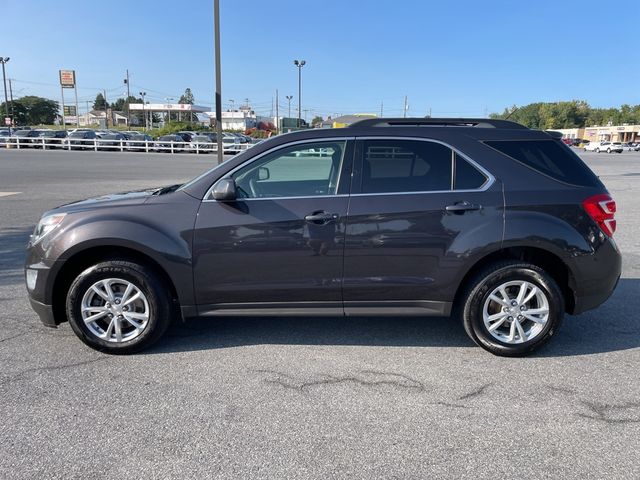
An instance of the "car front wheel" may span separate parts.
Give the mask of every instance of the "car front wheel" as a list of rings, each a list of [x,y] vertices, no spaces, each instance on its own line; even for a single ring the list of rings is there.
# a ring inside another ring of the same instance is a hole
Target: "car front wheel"
[[[564,315],[564,298],[555,280],[538,266],[526,262],[508,261],[495,264],[480,272],[470,283],[463,297],[462,320],[467,333],[475,343],[494,354],[502,356],[523,356],[533,352],[548,342],[560,326]]]
[[[81,272],[69,288],[66,305],[68,319],[73,330],[84,343],[97,350],[115,354],[127,354],[136,352],[148,347],[160,338],[167,328],[171,319],[171,301],[165,284],[153,270],[144,265],[124,260],[110,260],[95,265]]]

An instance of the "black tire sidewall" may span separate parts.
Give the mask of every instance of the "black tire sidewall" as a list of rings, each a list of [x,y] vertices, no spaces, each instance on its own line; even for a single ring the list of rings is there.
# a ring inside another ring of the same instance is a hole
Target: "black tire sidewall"
[[[170,303],[166,288],[153,272],[141,265],[129,262],[119,261],[107,261],[91,267],[83,271],[74,281],[68,291],[66,306],[68,319],[72,329],[83,342],[94,349],[108,353],[124,354],[137,352],[151,345],[163,334],[170,322]],[[108,342],[97,337],[87,328],[81,314],[81,307],[82,299],[87,290],[95,283],[105,278],[117,278],[131,282],[142,291],[146,297],[149,307],[149,319],[147,327],[140,335],[130,341],[119,343]]]
[[[469,335],[478,345],[494,354],[504,356],[523,356],[536,350],[548,342],[561,325],[564,315],[564,299],[556,282],[540,268],[529,264],[514,264],[506,265],[479,276],[465,303],[463,315],[465,329]],[[485,327],[483,319],[483,310],[486,299],[493,289],[506,282],[520,280],[528,281],[543,291],[549,302],[549,317],[544,329],[533,339],[521,344],[509,344],[502,342],[491,335]]]

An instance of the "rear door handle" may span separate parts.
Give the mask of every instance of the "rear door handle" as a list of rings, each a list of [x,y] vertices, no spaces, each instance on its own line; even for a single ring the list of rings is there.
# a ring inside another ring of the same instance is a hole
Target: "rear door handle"
[[[315,212],[304,217],[305,221],[310,223],[323,224],[329,223],[337,220],[340,216],[336,213],[329,213],[322,211],[318,211],[320,212]]]
[[[456,213],[463,213],[466,211],[475,211],[479,210],[483,207],[478,204],[473,204],[464,200],[463,202],[458,202],[454,204],[446,206],[445,209],[446,211]]]

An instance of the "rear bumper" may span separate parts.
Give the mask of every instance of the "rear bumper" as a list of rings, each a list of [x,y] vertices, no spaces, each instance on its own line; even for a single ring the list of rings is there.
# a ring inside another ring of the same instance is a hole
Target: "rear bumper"
[[[577,262],[573,271],[575,283],[574,288],[574,308],[568,313],[576,315],[595,308],[605,302],[611,295],[615,289],[621,276],[622,258],[615,242],[611,239],[607,238],[600,246],[594,254]]]

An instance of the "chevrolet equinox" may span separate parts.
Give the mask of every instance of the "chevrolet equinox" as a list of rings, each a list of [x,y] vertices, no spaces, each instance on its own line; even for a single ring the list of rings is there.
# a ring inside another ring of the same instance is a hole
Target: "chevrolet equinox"
[[[364,119],[347,128],[306,130],[275,137],[238,155],[185,184],[103,196],[55,208],[41,217],[28,244],[25,274],[30,303],[45,325],[54,327],[67,319],[76,335],[90,347],[110,353],[133,353],[159,340],[173,318],[246,315],[344,316],[371,315],[459,316],[468,335],[476,344],[497,355],[522,356],[542,346],[557,332],[565,313],[578,314],[604,303],[615,288],[621,272],[621,255],[614,241],[616,204],[599,179],[553,132],[534,131],[507,120],[469,119],[375,119]]]

